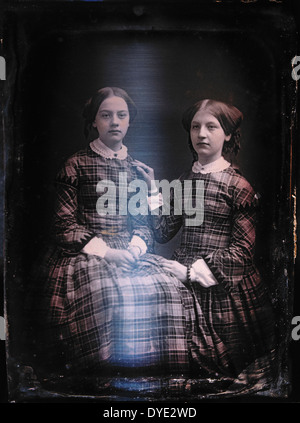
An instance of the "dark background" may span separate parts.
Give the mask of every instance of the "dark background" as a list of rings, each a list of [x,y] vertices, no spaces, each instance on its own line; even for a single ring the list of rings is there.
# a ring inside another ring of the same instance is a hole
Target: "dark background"
[[[289,8],[263,1],[255,5],[227,2],[211,5],[208,1],[186,4],[165,2],[85,4],[62,2],[49,2],[33,7],[8,7],[4,27],[8,76],[4,89],[6,189],[6,255],[7,307],[10,335],[9,356],[18,362],[23,360],[24,300],[31,287],[31,274],[37,255],[47,242],[54,194],[52,181],[66,157],[87,145],[83,135],[82,107],[95,89],[105,86],[119,86],[125,89],[136,103],[139,114],[131,126],[125,142],[133,156],[155,168],[157,179],[176,179],[191,163],[191,155],[187,146],[187,136],[181,125],[181,116],[184,109],[198,99],[213,98],[231,102],[243,112],[245,117],[242,128],[242,147],[238,162],[241,170],[261,196],[261,210],[258,228],[257,263],[270,289],[277,314],[280,340],[285,344],[289,336],[289,323],[292,315],[300,315],[298,303],[299,287],[293,285],[293,234],[291,230],[295,173],[291,174],[297,160],[296,129],[291,111],[296,104],[295,83],[291,77],[291,60],[297,53],[298,10],[292,1]],[[298,345],[292,342],[283,360],[292,360],[291,376],[293,387],[290,398],[299,400],[299,366],[296,359]],[[170,255],[175,243],[157,249],[164,255]]]

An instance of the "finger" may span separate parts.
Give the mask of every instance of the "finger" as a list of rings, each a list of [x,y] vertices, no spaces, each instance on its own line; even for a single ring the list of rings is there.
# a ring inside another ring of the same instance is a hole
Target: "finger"
[[[153,169],[150,167],[146,165],[141,164],[137,164],[135,165],[137,170],[141,172],[145,172],[147,175],[151,173],[151,170],[153,173]]]
[[[160,266],[166,267],[166,266],[170,267],[172,265],[166,261],[164,261],[160,263],[162,265]]]
[[[152,174],[151,171],[151,170],[140,168],[142,167],[137,167],[136,169],[138,173],[139,173],[145,177],[143,178],[145,178],[149,179],[148,178],[152,179],[153,172]]]
[[[144,175],[148,175],[149,174],[145,171],[147,170],[145,170],[139,166],[135,168],[137,169],[136,170],[140,173]]]
[[[132,254],[128,252],[128,256],[127,254],[124,258],[124,264],[128,265],[129,263],[129,265],[135,263],[136,260]]]
[[[137,262],[133,261],[132,262],[126,261],[128,262],[124,262],[120,265],[122,266],[129,267],[127,268],[132,268],[135,264]]]
[[[162,268],[168,271],[173,271],[173,267],[169,265],[165,264],[167,265],[163,265]]]
[[[175,272],[171,269],[164,269],[166,273],[167,272],[171,274],[171,275],[175,275]]]
[[[143,168],[149,168],[149,166],[148,166],[144,163],[138,160],[135,160],[131,163],[135,166],[141,166]]]
[[[133,257],[130,254],[130,258],[122,257],[118,260],[117,265],[121,267],[126,266],[132,266],[132,263],[133,265],[135,261]]]
[[[136,263],[137,260],[139,260],[140,256],[140,253],[137,251],[133,251],[129,253],[133,256],[133,257]]]
[[[134,264],[135,263],[124,262],[120,264],[120,266],[121,268],[132,269]]]
[[[123,267],[121,267],[121,270],[124,272],[129,273],[131,270],[131,268]]]
[[[123,264],[122,263],[121,268],[127,270],[132,269],[132,266],[128,264]]]
[[[173,261],[165,259],[161,260],[162,264],[165,265],[172,265],[173,263]]]

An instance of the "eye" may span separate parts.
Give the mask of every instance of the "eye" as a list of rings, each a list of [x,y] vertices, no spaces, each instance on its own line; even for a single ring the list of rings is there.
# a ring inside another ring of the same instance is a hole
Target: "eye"
[[[191,128],[192,130],[196,130],[199,129],[199,125],[195,124],[192,124]]]
[[[128,114],[129,113],[124,112],[120,112],[119,114],[118,112],[118,116],[120,119],[124,119],[127,118]]]
[[[217,129],[216,125],[211,125],[211,124],[207,126],[210,131],[215,130],[213,129]]]
[[[110,114],[106,112],[102,112],[100,116],[102,117],[100,118],[106,119],[110,118]]]

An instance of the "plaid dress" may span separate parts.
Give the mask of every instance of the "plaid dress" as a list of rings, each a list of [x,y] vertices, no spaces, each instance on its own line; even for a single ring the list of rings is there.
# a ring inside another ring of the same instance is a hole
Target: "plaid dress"
[[[138,178],[130,156],[125,159],[107,159],[98,154],[89,147],[70,157],[56,178],[57,200],[55,210],[53,234],[54,238],[54,246],[43,267],[47,281],[44,308],[47,312],[45,320],[52,347],[62,349],[69,368],[82,369],[100,369],[104,372],[133,370],[146,372],[150,371],[156,374],[185,372],[189,371],[189,345],[192,341],[194,319],[193,299],[189,290],[174,277],[163,271],[160,265],[160,257],[152,254],[153,236],[146,216],[121,213],[117,203],[116,214],[100,216],[96,209],[97,201],[104,191],[96,189],[99,180],[109,180],[115,184],[118,194],[119,174],[126,172],[128,183]],[[126,249],[133,235],[137,235],[146,242],[148,249],[136,267],[129,272],[124,271],[99,256],[84,254],[82,250],[89,240],[96,236],[102,238],[108,246],[118,249]]]
[[[222,171],[203,174],[195,173],[191,170],[182,175],[180,179],[183,186],[185,180],[204,181],[204,222],[197,226],[190,226],[186,224],[188,216],[185,211],[180,215],[174,214],[174,192],[171,198],[171,215],[151,215],[151,223],[157,242],[162,243],[169,241],[182,227],[181,243],[171,258],[185,265],[192,265],[197,259],[204,259],[219,284],[207,288],[203,287],[197,282],[192,282],[190,288],[195,300],[196,323],[191,346],[191,353],[194,366],[194,374],[219,375],[234,377],[247,372],[247,377],[259,377],[268,372],[272,373],[272,362],[274,355],[274,330],[271,303],[265,286],[254,263],[255,235],[255,219],[258,202],[256,194],[246,179],[230,166]],[[195,189],[191,195],[195,199]]]

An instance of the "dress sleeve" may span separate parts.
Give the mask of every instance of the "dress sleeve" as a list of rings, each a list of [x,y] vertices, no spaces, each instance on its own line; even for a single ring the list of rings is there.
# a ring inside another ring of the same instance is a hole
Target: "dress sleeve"
[[[56,199],[54,213],[54,237],[59,246],[68,254],[77,253],[95,236],[95,234],[78,221],[77,215],[78,209],[78,173],[75,159],[69,159],[58,174],[55,181],[56,193]]]
[[[143,239],[138,236],[134,235],[133,236],[130,242],[129,241],[129,246],[134,247],[138,247],[140,250],[141,255],[145,254],[146,253],[148,249],[147,245]]]
[[[149,252],[153,252],[154,241],[153,232],[149,226],[147,216],[141,215],[131,216],[132,236],[131,241],[131,245],[137,245],[141,247],[142,253]],[[141,246],[144,245],[144,247]]]
[[[202,257],[216,278],[226,289],[231,290],[248,274],[254,270],[255,237],[256,213],[258,202],[258,197],[246,180],[242,180],[234,190],[233,197],[233,207],[232,228],[230,241],[228,247],[223,249],[218,249]]]
[[[175,206],[174,208],[175,201],[174,192],[172,189],[170,196],[167,200],[162,197],[161,194],[149,199],[149,224],[153,231],[155,240],[161,244],[166,243],[172,239],[178,232],[182,226],[183,222],[183,218],[182,214],[175,214]],[[167,214],[163,214],[163,208],[165,203],[170,204],[170,212]]]

